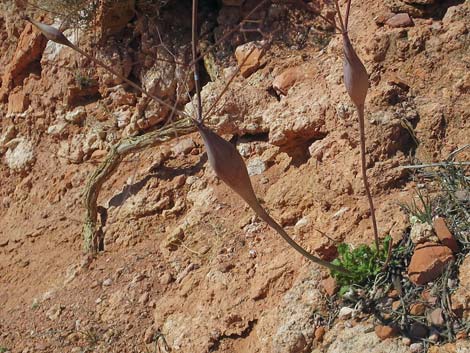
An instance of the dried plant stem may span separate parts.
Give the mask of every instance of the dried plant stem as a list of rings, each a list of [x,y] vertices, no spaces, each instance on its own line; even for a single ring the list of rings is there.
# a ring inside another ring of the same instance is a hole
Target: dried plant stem
[[[187,117],[187,115],[185,112],[175,109],[173,105],[152,94],[143,88],[127,78],[100,60],[96,58],[74,45],[70,47],[96,64],[100,66],[128,84],[135,89],[151,98],[160,104],[165,106],[175,112],[177,115]]]
[[[195,128],[191,119],[181,119],[158,130],[150,132],[140,136],[130,137],[122,140],[113,146],[103,162],[98,167],[89,178],[84,193],[84,201],[86,210],[84,226],[82,233],[84,240],[84,245],[85,251],[95,253],[98,251],[98,240],[96,236],[97,220],[98,209],[97,204],[97,199],[102,186],[115,172],[126,155],[146,148],[155,146],[170,140],[175,137],[176,133],[180,136],[194,132]]]
[[[193,0],[192,13],[192,45],[193,67],[193,72],[195,84],[197,101],[197,111],[196,120],[201,124],[203,120],[202,113],[201,88],[200,79],[199,77],[197,56],[198,38],[198,27],[197,23],[198,19],[198,0]]]
[[[357,106],[358,117],[359,123],[360,139],[361,161],[361,166],[363,182],[367,197],[371,214],[372,226],[373,224],[374,238],[377,251],[380,249],[379,244],[378,229],[376,220],[375,209],[373,200],[368,180],[367,173],[366,150],[365,142],[366,140],[365,134],[364,111],[364,106]]]

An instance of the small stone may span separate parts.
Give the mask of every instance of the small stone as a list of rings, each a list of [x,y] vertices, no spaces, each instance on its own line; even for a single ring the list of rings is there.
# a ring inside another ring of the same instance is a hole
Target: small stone
[[[458,252],[459,248],[455,238],[449,230],[447,226],[444,218],[440,217],[436,217],[433,221],[433,226],[436,233],[439,239],[442,244],[448,247],[454,252]]]
[[[414,316],[420,316],[424,314],[426,308],[424,304],[422,303],[412,303],[410,307],[410,314]]]
[[[265,160],[264,162],[260,157],[253,158],[255,159],[250,160],[248,164],[247,165],[248,174],[251,176],[262,174],[266,169],[267,168]]]
[[[164,285],[168,285],[170,283],[174,280],[173,276],[169,272],[165,272],[160,278],[160,284]]]
[[[443,310],[440,308],[436,308],[428,315],[428,319],[431,324],[437,327],[441,327],[444,326],[444,321]]]
[[[423,353],[424,351],[424,347],[422,343],[414,343],[410,345],[410,352],[413,353]]]
[[[412,282],[419,285],[422,285],[431,281],[437,278],[454,258],[450,249],[446,246],[436,244],[429,242],[424,243],[416,246],[415,251],[412,257],[408,270],[408,274]]]
[[[249,254],[250,258],[255,258],[257,257],[257,253],[256,250],[252,249],[249,251]]]
[[[58,304],[54,304],[46,313],[46,317],[51,320],[53,321],[58,319],[63,309],[64,308],[60,305]]]
[[[34,162],[36,157],[33,143],[25,138],[16,138],[11,140],[5,145],[8,149],[6,153],[6,161],[9,168],[14,171],[19,172],[24,172],[28,170]]]
[[[180,141],[174,145],[171,149],[172,152],[175,156],[189,153],[192,149],[196,147],[196,146],[192,138],[185,138]]]
[[[321,285],[322,285],[325,292],[328,296],[332,296],[336,294],[339,288],[339,287],[333,277],[330,276],[325,279],[321,281]]]
[[[112,284],[112,279],[110,278],[108,278],[106,279],[102,282],[103,287],[104,286],[111,286]]]
[[[355,310],[353,308],[347,307],[342,307],[339,312],[338,317],[341,319],[345,320],[350,319],[353,314]]]
[[[377,325],[375,328],[375,332],[378,337],[382,340],[383,340],[394,337],[397,335],[398,331],[396,327],[395,326],[381,325]]]
[[[247,78],[259,68],[261,64],[261,58],[264,56],[265,50],[258,42],[250,42],[244,44],[237,47],[235,51],[235,55],[239,66],[241,66],[240,71],[243,77]]]
[[[167,238],[163,241],[162,246],[167,249],[171,251],[176,251],[184,238],[184,231],[182,227],[178,226],[173,230]]]
[[[393,298],[394,299],[399,297],[399,295],[398,290],[394,289],[390,291],[389,292],[387,295],[389,298]]]
[[[438,333],[432,333],[428,338],[429,341],[435,344],[436,343],[438,342],[439,338],[439,337]]]
[[[289,89],[295,85],[299,81],[300,81],[306,77],[306,73],[304,68],[299,67],[295,67],[293,68],[289,68],[284,71],[274,79],[272,86],[278,94],[287,95]]]
[[[300,231],[301,230],[310,224],[308,218],[304,217],[300,219],[296,222],[296,223],[294,227],[296,231]]]
[[[411,339],[407,337],[403,337],[402,340],[403,344],[407,346],[410,346],[411,344]]]
[[[61,136],[65,131],[67,126],[67,123],[62,121],[54,125],[49,126],[47,130],[47,134],[48,134],[55,137]]]
[[[392,12],[385,12],[380,14],[374,18],[374,22],[379,26],[383,26],[387,21],[388,20],[396,14]]]
[[[397,300],[398,301],[394,301],[392,304],[392,310],[396,311],[400,308],[401,304],[401,301]]]
[[[14,125],[11,125],[4,128],[4,132],[0,137],[0,153],[4,152],[2,151],[6,146],[6,144],[10,141],[15,138],[17,132],[16,129]]]
[[[325,328],[322,326],[315,328],[314,336],[316,341],[321,342],[323,341],[323,338],[326,332]]]
[[[71,112],[67,112],[64,118],[65,121],[74,124],[79,124],[85,119],[87,115],[86,111],[84,107],[78,107]]]
[[[412,225],[410,233],[410,237],[411,241],[415,244],[418,244],[423,243],[427,241],[438,242],[438,238],[434,235],[432,226],[427,223],[414,222]]]
[[[405,13],[399,13],[389,18],[385,23],[389,26],[394,28],[405,27],[409,27],[414,26],[414,23],[412,19],[409,14]]]

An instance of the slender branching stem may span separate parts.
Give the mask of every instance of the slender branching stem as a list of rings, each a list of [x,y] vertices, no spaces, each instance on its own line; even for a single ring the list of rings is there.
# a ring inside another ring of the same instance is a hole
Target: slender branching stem
[[[335,5],[339,20],[340,24],[340,29],[342,34],[346,33],[346,29],[344,25],[343,20],[341,13],[341,11],[338,0],[336,0],[334,1]]]
[[[240,23],[225,34],[217,40],[204,51],[200,53],[201,54],[188,65],[193,67],[194,63],[194,62],[202,60],[206,55],[208,53],[234,33],[241,30],[243,26],[243,22],[247,19],[259,9],[267,2],[267,0],[263,0],[253,8]]]
[[[345,31],[348,31],[349,17],[350,13],[351,1],[353,0],[348,0],[347,7],[346,6],[345,21]]]
[[[198,0],[193,0],[192,13],[192,45],[193,67],[193,72],[195,84],[197,101],[197,111],[196,120],[201,124],[203,120],[202,113],[201,88],[200,77],[199,77],[197,56],[198,38]]]
[[[186,113],[183,111],[175,109],[173,105],[152,94],[142,87],[138,85],[121,74],[108,65],[84,51],[77,46],[73,45],[71,48],[87,58],[99,66],[100,66],[106,70],[122,80],[131,86],[138,91],[146,95],[154,100],[160,104],[170,109],[175,112],[178,116],[188,117]]]
[[[377,224],[376,220],[374,204],[367,176],[366,148],[365,143],[365,137],[364,110],[364,106],[357,106],[358,117],[359,123],[360,139],[361,159],[361,165],[362,175],[364,186],[368,200],[370,209],[376,247],[377,250],[379,250],[379,241]]]

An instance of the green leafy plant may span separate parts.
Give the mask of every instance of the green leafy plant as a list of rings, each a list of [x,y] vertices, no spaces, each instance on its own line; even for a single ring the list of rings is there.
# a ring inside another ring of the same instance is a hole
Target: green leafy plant
[[[381,272],[387,260],[389,248],[391,245],[392,240],[391,236],[387,236],[383,242],[383,246],[377,250],[375,246],[364,245],[364,244],[354,248],[347,244],[343,243],[338,246],[338,257],[332,261],[332,264],[345,268],[350,272],[350,275],[343,275],[345,274],[332,270],[331,274],[340,287],[339,295],[344,295],[352,286],[365,284],[369,278],[374,277]]]
[[[8,348],[2,347],[0,345],[0,353],[3,353],[8,351]]]

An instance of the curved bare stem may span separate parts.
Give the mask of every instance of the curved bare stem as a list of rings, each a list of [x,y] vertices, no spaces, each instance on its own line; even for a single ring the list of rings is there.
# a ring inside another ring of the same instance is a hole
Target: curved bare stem
[[[97,225],[97,216],[98,212],[97,199],[102,186],[115,172],[120,164],[124,157],[132,152],[136,152],[146,148],[155,146],[179,136],[191,133],[195,131],[195,127],[191,119],[181,119],[158,130],[150,132],[140,136],[130,137],[122,140],[113,146],[104,160],[93,173],[89,178],[85,190],[84,202],[86,210],[84,226],[82,232],[84,243],[84,249],[93,253],[98,252]]]

